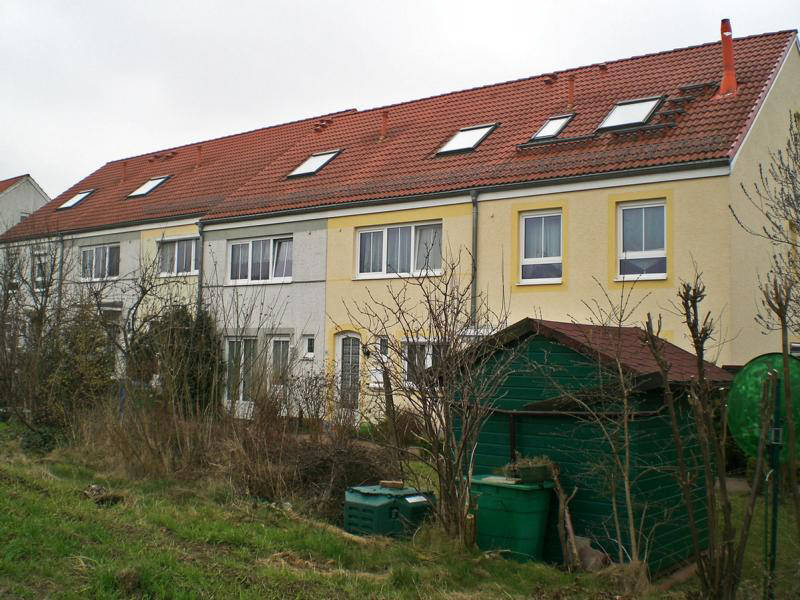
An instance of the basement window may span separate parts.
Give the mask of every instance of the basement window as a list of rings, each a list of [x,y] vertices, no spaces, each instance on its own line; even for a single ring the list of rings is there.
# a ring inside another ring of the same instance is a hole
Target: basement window
[[[598,128],[598,131],[646,124],[662,101],[662,97],[655,98],[651,98],[631,100],[617,103],[605,118]]]
[[[150,179],[128,195],[128,197],[139,197],[147,195],[166,181],[171,176],[158,176]]]
[[[291,172],[287,177],[294,177],[308,175],[313,175],[320,171],[325,166],[334,158],[335,158],[341,150],[334,150],[313,154]]]
[[[574,114],[569,114],[567,115],[555,116],[548,119],[545,123],[534,135],[531,139],[534,140],[539,140],[557,137],[574,116]]]
[[[58,207],[59,210],[73,207],[82,201],[90,195],[96,190],[93,189],[83,191],[79,192]]]
[[[438,150],[437,154],[441,154],[474,150],[493,130],[497,124],[486,124],[461,129],[445,144]]]

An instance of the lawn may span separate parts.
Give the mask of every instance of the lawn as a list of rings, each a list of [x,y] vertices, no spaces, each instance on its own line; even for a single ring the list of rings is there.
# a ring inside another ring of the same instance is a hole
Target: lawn
[[[574,576],[543,564],[521,564],[478,553],[458,551],[427,530],[411,541],[399,542],[382,539],[355,540],[332,527],[267,504],[236,498],[223,482],[134,481],[106,476],[92,467],[58,452],[41,458],[23,455],[9,438],[7,425],[0,424],[0,598],[86,598],[232,598],[583,598],[612,599],[618,591],[614,578],[595,575]],[[99,484],[122,497],[118,503],[101,507],[81,493],[91,483]],[[751,558],[747,573],[757,579],[760,566]],[[752,549],[756,560],[760,555],[760,538],[755,535]],[[781,563],[789,574],[791,563]]]

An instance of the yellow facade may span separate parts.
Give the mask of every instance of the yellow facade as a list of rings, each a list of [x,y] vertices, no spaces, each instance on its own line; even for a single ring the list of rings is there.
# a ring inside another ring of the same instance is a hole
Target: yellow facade
[[[729,175],[718,175],[659,182],[547,194],[479,200],[478,289],[497,307],[504,299],[510,307],[509,324],[530,315],[553,320],[591,321],[595,316],[589,306],[607,307],[606,293],[616,303],[629,293],[630,325],[641,325],[649,312],[663,317],[663,337],[690,350],[684,326],[674,311],[679,282],[693,278],[696,269],[701,272],[709,294],[702,308],[718,318],[718,334],[707,357],[721,365],[740,364],[761,353],[780,350],[777,334],[763,332],[754,321],[759,301],[758,276],[767,272],[771,250],[767,243],[743,231],[733,219],[729,205],[746,219],[757,225],[759,216],[748,206],[739,184],[756,182],[759,164],[768,161],[768,152],[782,147],[786,139],[790,110],[800,110],[800,54],[794,46],[745,141]],[[336,333],[355,329],[345,308],[368,300],[368,294],[385,299],[393,279],[361,280],[357,278],[357,232],[359,228],[440,219],[443,226],[443,254],[471,248],[472,206],[466,199],[464,203],[333,218],[328,220],[326,306],[327,316],[326,337],[329,359],[334,358]],[[665,204],[667,273],[664,279],[622,283],[617,276],[617,212],[619,203],[658,200]],[[561,283],[537,285],[520,284],[520,216],[527,211],[558,210],[562,216],[562,255],[563,273]]]
[[[147,229],[140,232],[140,265],[144,268],[150,265],[158,265],[158,249],[160,241],[197,237],[199,233],[196,223],[187,225],[169,226]],[[197,275],[192,274],[168,277],[164,277],[164,283],[173,283],[167,294],[182,299],[188,302],[194,302],[195,298],[198,280]]]

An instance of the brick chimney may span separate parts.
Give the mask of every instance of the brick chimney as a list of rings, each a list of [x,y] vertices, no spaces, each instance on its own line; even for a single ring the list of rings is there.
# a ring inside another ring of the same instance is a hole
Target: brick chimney
[[[732,94],[736,96],[738,89],[736,78],[731,26],[728,18],[721,20],[721,40],[723,64],[723,74],[719,89],[716,97],[720,97]]]

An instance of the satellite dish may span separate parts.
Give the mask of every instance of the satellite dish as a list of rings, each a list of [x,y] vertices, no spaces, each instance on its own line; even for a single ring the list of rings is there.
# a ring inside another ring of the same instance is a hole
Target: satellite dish
[[[759,441],[761,404],[764,383],[770,370],[777,371],[779,384],[781,388],[779,394],[781,415],[785,415],[785,401],[783,391],[783,359],[781,353],[767,353],[752,359],[736,374],[728,394],[728,426],[738,446],[750,457],[756,456]],[[789,367],[795,428],[800,422],[800,359],[789,356]],[[786,462],[788,455],[788,436],[784,434],[780,458],[781,462]],[[796,450],[800,455],[800,439]],[[785,427],[785,418],[780,420]],[[772,412],[767,416],[772,420]]]

